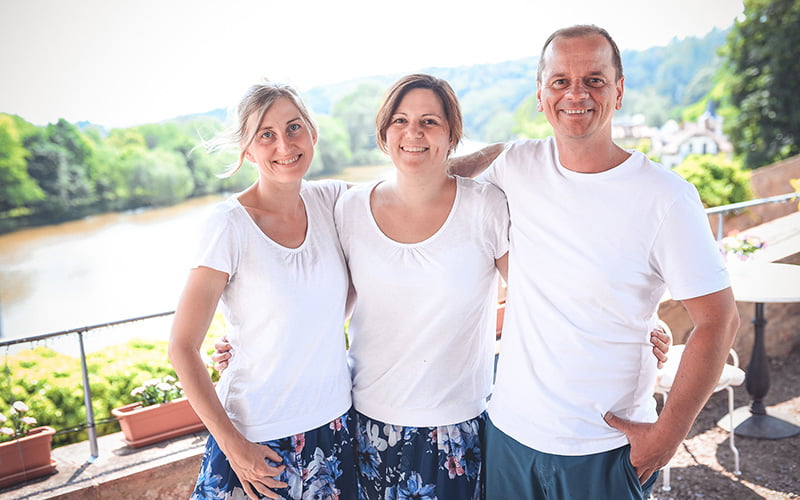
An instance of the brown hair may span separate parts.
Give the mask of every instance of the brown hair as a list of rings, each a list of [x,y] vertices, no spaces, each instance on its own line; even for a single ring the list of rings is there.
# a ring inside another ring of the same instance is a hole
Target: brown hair
[[[543,72],[545,57],[545,52],[548,46],[557,38],[575,38],[586,37],[594,35],[599,35],[605,38],[609,43],[612,49],[612,62],[616,71],[616,81],[618,82],[624,75],[620,51],[617,45],[608,32],[604,29],[594,25],[576,25],[569,27],[560,29],[551,34],[543,46],[538,63],[537,78],[537,82],[541,82],[541,77]]]
[[[463,122],[460,107],[455,93],[451,86],[444,80],[427,74],[413,74],[400,78],[389,90],[377,113],[376,120],[377,144],[384,153],[388,153],[386,133],[392,121],[392,117],[406,94],[413,89],[428,89],[434,92],[439,98],[444,110],[450,133],[451,153],[463,137]]]

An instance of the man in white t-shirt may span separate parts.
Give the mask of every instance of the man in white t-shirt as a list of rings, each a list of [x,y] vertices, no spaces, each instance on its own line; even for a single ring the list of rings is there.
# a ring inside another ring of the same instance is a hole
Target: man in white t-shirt
[[[648,160],[641,152],[623,150],[611,140],[612,115],[622,104],[624,81],[619,50],[606,31],[594,26],[576,26],[554,32],[544,45],[537,75],[538,110],[545,113],[554,130],[554,139],[521,141],[487,148],[481,155],[495,161],[484,177],[506,192],[510,213],[509,286],[502,345],[487,426],[486,475],[487,500],[587,498],[630,499],[647,498],[657,474],[677,450],[718,379],[739,323],[728,275],[694,187],[669,170]],[[658,302],[668,287],[672,297],[681,301],[694,324],[670,398],[658,416],[652,394],[656,374],[648,340],[655,322]],[[460,174],[476,174],[475,156],[451,169]]]

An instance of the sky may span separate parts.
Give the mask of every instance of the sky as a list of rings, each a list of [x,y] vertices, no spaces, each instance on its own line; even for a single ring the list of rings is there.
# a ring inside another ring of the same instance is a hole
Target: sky
[[[607,28],[622,50],[664,46],[675,37],[703,36],[715,27],[725,29],[743,12],[743,0],[574,0],[566,2],[531,0],[282,0],[0,0],[0,112],[16,114],[39,126],[64,118],[71,122],[88,121],[109,127],[127,127],[235,105],[245,88],[263,78],[295,85],[300,91],[358,77],[419,71],[431,66],[448,67],[500,62],[538,55],[549,33],[568,25],[588,23]]]

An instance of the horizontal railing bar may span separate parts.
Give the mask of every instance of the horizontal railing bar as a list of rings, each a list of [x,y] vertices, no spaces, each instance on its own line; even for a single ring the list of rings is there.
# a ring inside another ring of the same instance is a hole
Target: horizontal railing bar
[[[794,198],[800,199],[800,193],[794,192],[796,193],[790,193],[754,200],[719,206],[706,209],[706,214],[712,214],[728,212],[762,204],[780,202],[790,200]]]
[[[175,311],[170,311],[166,312],[158,313],[137,317],[105,323],[75,328],[58,332],[49,333],[7,340],[0,340],[0,347],[9,346],[29,342],[34,342],[44,340],[55,337],[76,333],[86,332],[95,329],[103,328],[150,319],[166,316],[174,314]]]

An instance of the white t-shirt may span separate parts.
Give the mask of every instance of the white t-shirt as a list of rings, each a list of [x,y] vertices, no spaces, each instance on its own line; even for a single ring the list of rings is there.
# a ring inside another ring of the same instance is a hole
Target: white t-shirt
[[[350,325],[351,345],[349,357],[353,380],[353,404],[356,409],[371,418],[399,426],[432,427],[459,423],[477,416],[484,410],[492,381],[497,291],[495,260],[508,251],[508,209],[502,192],[491,185],[457,177],[457,192],[451,212],[442,227],[431,237],[419,243],[407,244],[396,242],[382,233],[372,215],[368,199],[376,184],[352,189],[343,195],[336,208],[336,221],[357,298]]]
[[[346,359],[344,328],[348,276],[333,220],[333,208],[337,199],[346,189],[346,184],[336,181],[303,182],[300,195],[305,205],[308,223],[305,241],[297,248],[287,248],[273,241],[261,231],[235,196],[220,204],[209,219],[194,266],[206,266],[229,274],[229,281],[222,295],[221,306],[228,327],[227,336],[235,353],[217,385],[218,396],[234,425],[249,441],[258,442],[281,438],[316,428],[344,414],[350,406],[350,379]]]
[[[555,139],[527,140],[510,144],[486,173],[486,178],[506,192],[511,216],[509,283],[503,337],[494,392],[488,410],[493,423],[502,431],[527,446],[543,452],[562,455],[584,455],[610,450],[628,443],[623,434],[604,423],[603,415],[607,410],[632,421],[651,422],[657,418],[652,392],[657,368],[648,334],[655,325],[657,306],[668,285],[672,297],[679,300],[705,295],[729,287],[729,279],[695,188],[679,176],[635,151],[623,164],[602,173],[584,174],[565,169],[558,160]]]

